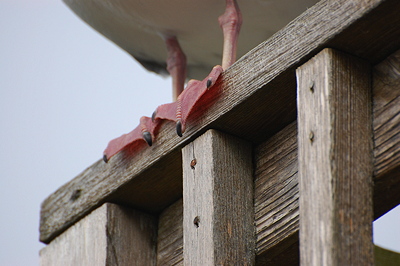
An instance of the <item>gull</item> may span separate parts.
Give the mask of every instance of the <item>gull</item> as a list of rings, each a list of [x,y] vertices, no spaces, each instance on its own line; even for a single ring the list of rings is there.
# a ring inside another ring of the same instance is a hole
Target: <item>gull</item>
[[[158,127],[162,120],[175,120],[177,133],[181,137],[186,127],[186,119],[201,97],[213,87],[220,74],[235,62],[237,55],[241,56],[263,41],[268,38],[309,7],[319,0],[63,0],[67,5],[82,19],[96,30],[119,46],[139,62],[146,69],[162,75],[169,74],[172,78],[173,103],[163,105],[158,107],[151,118],[141,117],[139,126],[131,132],[111,141],[104,153],[103,159],[106,163],[112,156],[123,150],[133,150],[139,147],[144,140],[151,147]],[[190,80],[184,90],[185,83],[189,79],[201,79],[202,81]],[[221,66],[217,65],[222,61]]]

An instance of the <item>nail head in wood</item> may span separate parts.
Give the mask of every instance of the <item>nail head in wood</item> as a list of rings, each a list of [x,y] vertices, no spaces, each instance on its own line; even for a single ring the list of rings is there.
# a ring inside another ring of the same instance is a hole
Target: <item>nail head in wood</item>
[[[200,221],[200,217],[198,216],[196,216],[193,221],[193,223],[198,229]]]
[[[192,160],[191,161],[190,165],[191,169],[193,169],[194,171],[195,167],[196,163],[197,165],[197,161],[198,160],[194,159]]]
[[[315,136],[313,131],[310,131],[309,135],[309,139],[312,144],[314,140],[314,138]]]
[[[315,81],[311,80],[308,87],[309,87],[309,88],[312,94],[313,92],[314,94],[314,82]]]

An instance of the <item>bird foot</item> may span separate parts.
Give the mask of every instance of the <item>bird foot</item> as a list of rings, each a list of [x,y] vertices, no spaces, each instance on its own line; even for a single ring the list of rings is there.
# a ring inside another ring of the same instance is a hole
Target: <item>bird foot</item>
[[[201,81],[195,80],[190,80],[187,85],[186,89],[180,94],[176,102],[159,106],[156,110],[153,115],[153,121],[156,121],[158,119],[168,120],[176,122],[177,133],[180,137],[185,132],[186,128],[186,124],[188,116],[192,113],[197,104],[200,100],[215,83],[222,72],[222,67],[218,65],[219,66],[215,66],[207,77]]]
[[[152,146],[158,132],[159,127],[163,121],[168,120],[175,122],[177,134],[181,137],[184,132],[185,132],[188,118],[202,101],[201,100],[214,85],[221,74],[223,70],[221,66],[215,66],[207,77],[203,81],[193,80],[189,81],[186,88],[179,96],[176,102],[160,105],[153,114],[151,118],[143,116],[140,120],[140,124],[132,131],[117,138],[110,141],[104,152],[103,161],[108,162],[111,157],[123,150],[129,149],[132,154],[147,145]]]

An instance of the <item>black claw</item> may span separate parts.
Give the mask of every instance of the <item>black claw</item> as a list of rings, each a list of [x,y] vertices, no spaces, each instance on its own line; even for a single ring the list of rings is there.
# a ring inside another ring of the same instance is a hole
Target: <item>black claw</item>
[[[142,135],[144,139],[150,147],[151,145],[152,147],[152,137],[150,133],[151,132],[145,131],[142,133]]]
[[[151,120],[152,118],[152,122],[155,122],[155,119],[157,110],[156,110],[152,113]]]
[[[103,161],[106,163],[108,163],[108,159],[106,155],[103,155]]]
[[[179,119],[176,123],[176,131],[178,136],[181,137],[182,137],[182,124],[180,120]]]
[[[206,84],[207,88],[207,89],[211,87],[212,83],[212,80],[210,79],[208,79]]]

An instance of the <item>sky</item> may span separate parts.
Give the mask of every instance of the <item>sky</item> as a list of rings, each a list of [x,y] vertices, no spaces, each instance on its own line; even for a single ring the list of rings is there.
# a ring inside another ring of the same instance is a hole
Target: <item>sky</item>
[[[0,266],[39,265],[38,251],[45,246],[38,241],[40,203],[48,196],[100,158],[109,140],[128,132],[138,125],[139,118],[143,115],[150,116],[157,106],[171,101],[171,81],[146,71],[125,52],[92,29],[73,14],[61,0],[0,0],[0,168],[2,172],[0,179],[0,237],[1,241],[0,256]],[[375,243],[400,252],[400,207],[373,223]]]

